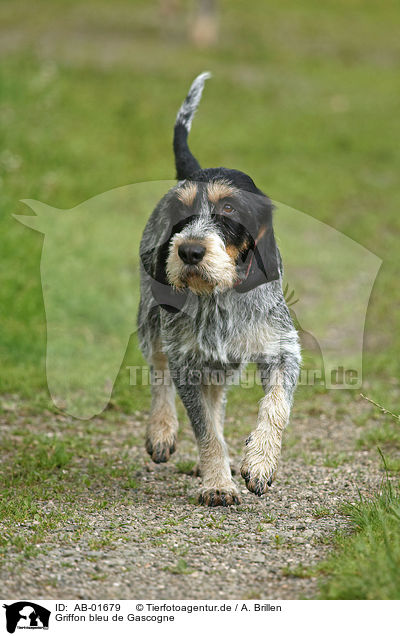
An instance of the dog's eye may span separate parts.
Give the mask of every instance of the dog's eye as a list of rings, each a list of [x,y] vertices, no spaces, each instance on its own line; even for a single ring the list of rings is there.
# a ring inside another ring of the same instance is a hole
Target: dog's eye
[[[223,208],[223,212],[228,213],[228,214],[233,212],[234,210],[233,205],[232,207],[229,203],[225,204]]]

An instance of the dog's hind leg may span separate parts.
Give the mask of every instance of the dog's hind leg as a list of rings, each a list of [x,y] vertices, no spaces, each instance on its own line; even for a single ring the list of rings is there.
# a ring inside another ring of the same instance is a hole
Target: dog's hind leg
[[[299,367],[299,359],[296,355],[287,354],[280,357],[279,361],[258,363],[265,394],[260,404],[256,429],[250,435],[246,441],[245,455],[242,463],[241,474],[245,480],[248,490],[259,496],[265,493],[272,484],[277,468],[280,456],[283,431],[289,419],[293,393],[297,382]]]
[[[146,449],[154,462],[159,463],[166,462],[170,457],[176,448],[176,444],[178,427],[178,422],[175,405],[175,387],[170,375],[167,358],[160,350],[152,352],[151,360],[152,384],[151,388],[152,394],[151,408],[149,422],[147,427],[146,442]]]
[[[227,506],[240,503],[240,497],[238,489],[232,479],[228,453],[223,434],[223,425],[225,398],[225,387],[221,386],[199,384],[195,385],[181,380],[182,376],[177,368],[175,376],[178,392],[187,411],[198,443],[200,471],[202,479],[202,487],[199,494],[199,503],[210,506]]]

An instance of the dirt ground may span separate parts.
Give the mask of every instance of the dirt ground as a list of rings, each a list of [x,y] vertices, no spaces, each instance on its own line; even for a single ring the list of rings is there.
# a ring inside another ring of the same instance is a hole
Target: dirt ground
[[[121,489],[119,479],[95,479],[75,497],[52,498],[37,502],[42,512],[70,510],[70,515],[45,534],[34,555],[25,558],[18,549],[9,548],[0,573],[0,585],[3,597],[113,599],[221,599],[244,598],[289,599],[314,598],[318,592],[318,575],[306,570],[321,561],[331,548],[333,532],[349,527],[342,504],[358,501],[359,492],[366,496],[377,489],[383,477],[377,450],[357,450],[356,441],[362,429],[353,422],[354,415],[369,409],[359,400],[338,419],[331,396],[321,396],[321,408],[307,418],[296,411],[286,435],[280,468],[275,484],[267,495],[257,498],[246,490],[242,479],[236,475],[243,497],[242,506],[227,508],[207,508],[196,505],[195,498],[201,479],[179,471],[191,460],[196,460],[196,450],[192,434],[186,422],[181,428],[178,450],[168,464],[154,465],[144,451],[146,415],[121,416],[117,423],[104,425],[100,418],[92,432],[92,459],[96,460],[96,449],[101,447],[113,466],[121,468],[127,457],[122,453],[128,447],[134,487]],[[86,436],[84,422],[49,415],[29,419],[28,428],[53,436],[56,429],[59,437],[72,430],[79,436]],[[228,417],[226,428],[233,464],[239,465],[244,436],[228,433],[234,422]],[[85,459],[81,458],[62,471],[73,471],[84,478],[86,471]],[[29,537],[36,525],[33,521],[21,523],[18,532],[21,537]],[[3,417],[1,430],[12,436],[12,427],[22,425],[18,416],[12,425]]]

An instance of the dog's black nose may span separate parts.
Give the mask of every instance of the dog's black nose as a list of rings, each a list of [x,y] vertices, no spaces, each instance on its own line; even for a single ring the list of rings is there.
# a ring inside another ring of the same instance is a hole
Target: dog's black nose
[[[184,263],[191,265],[196,265],[202,260],[206,250],[205,247],[199,244],[191,243],[184,243],[179,246],[178,251],[179,256]]]

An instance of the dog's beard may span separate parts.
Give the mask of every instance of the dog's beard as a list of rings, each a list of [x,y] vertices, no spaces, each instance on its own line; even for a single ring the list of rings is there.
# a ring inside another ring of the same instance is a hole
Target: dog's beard
[[[178,289],[187,287],[197,294],[209,294],[213,292],[216,286],[215,282],[209,279],[206,271],[202,267],[196,266],[190,266],[183,264],[179,278],[178,284],[173,285]]]
[[[189,288],[194,294],[209,294],[226,290],[233,287],[237,279],[236,266],[232,256],[228,254],[221,238],[216,234],[208,234],[200,241],[206,249],[205,255],[200,263],[196,265],[187,265],[179,258],[178,249],[181,244],[188,240],[184,235],[178,234],[173,237],[170,247],[166,270],[169,283],[178,290]]]

